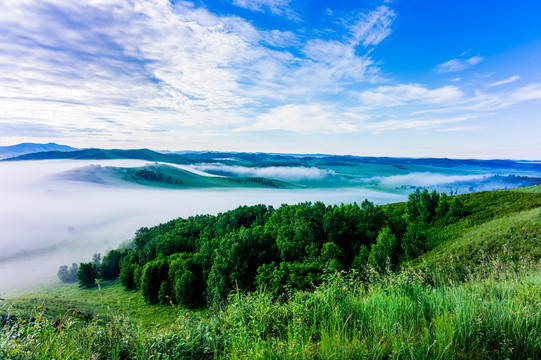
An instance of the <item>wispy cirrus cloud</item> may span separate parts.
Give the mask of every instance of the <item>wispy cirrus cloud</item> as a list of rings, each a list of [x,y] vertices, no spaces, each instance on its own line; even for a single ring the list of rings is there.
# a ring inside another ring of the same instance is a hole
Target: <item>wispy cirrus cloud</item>
[[[472,57],[463,59],[459,58],[452,59],[444,63],[440,64],[436,66],[436,71],[440,73],[447,73],[460,71],[465,70],[481,62],[483,59],[481,56],[477,55]]]
[[[381,86],[374,89],[364,91],[360,94],[360,98],[363,103],[370,106],[388,107],[416,103],[422,103],[439,104],[460,99],[462,94],[459,88],[454,86],[446,86],[431,90],[419,84],[399,84],[390,86]]]
[[[270,109],[268,112],[258,116],[256,120],[253,124],[235,129],[240,132],[252,131],[285,130],[295,132],[336,133],[350,132],[359,130],[357,123],[366,119],[362,115],[344,112],[332,106],[325,106],[320,104],[298,105],[291,104]]]
[[[391,34],[391,26],[397,15],[394,11],[387,6],[379,6],[377,9],[368,13],[360,15],[359,19],[349,26],[349,29],[352,35],[352,43],[356,45],[361,44],[366,47],[371,45],[373,46],[377,45],[388,36]]]
[[[367,123],[363,125],[363,129],[376,133],[380,133],[399,130],[445,130],[445,125],[463,122],[475,118],[475,115],[464,115],[464,116],[441,118],[430,118],[426,117],[424,118],[420,117],[416,118],[405,118],[397,120],[389,120]]]
[[[378,81],[379,67],[366,51],[359,51],[360,46],[377,46],[388,34],[396,14],[386,6],[363,12],[345,25],[351,30],[341,39],[322,39],[313,37],[303,40],[291,31],[267,30],[256,29],[250,22],[236,16],[221,16],[188,3],[173,4],[166,0],[147,1],[139,0],[88,1],[84,5],[60,0],[5,1],[0,6],[0,29],[4,35],[0,40],[0,65],[3,74],[0,83],[0,101],[5,119],[15,118],[23,112],[28,121],[58,129],[67,137],[76,125],[83,129],[95,129],[88,132],[89,136],[106,139],[114,134],[115,139],[151,139],[153,131],[166,129],[174,132],[186,127],[248,128],[254,115],[264,124],[260,128],[288,130],[308,128],[312,130],[328,131],[328,123],[335,122],[339,131],[351,130],[356,127],[349,122],[336,122],[341,113],[323,103],[317,106],[328,110],[326,120],[319,116],[318,126],[310,125],[308,120],[278,122],[269,120],[274,114],[285,115],[286,110],[292,111],[288,119],[298,119],[301,114],[318,115],[302,104],[336,95],[352,84]],[[289,1],[246,1],[242,4],[255,10],[268,8],[276,12],[289,6]]]
[[[488,85],[488,87],[491,87],[498,86],[514,82],[520,79],[520,76],[516,75],[500,81],[494,82]]]
[[[240,7],[255,11],[264,12],[266,8],[273,14],[282,16],[283,15],[292,20],[301,20],[293,11],[290,6],[290,0],[233,0],[233,4]]]

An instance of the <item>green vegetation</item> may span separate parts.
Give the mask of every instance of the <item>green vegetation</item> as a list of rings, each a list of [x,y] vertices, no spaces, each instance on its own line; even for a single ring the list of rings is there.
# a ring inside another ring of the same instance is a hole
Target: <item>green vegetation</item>
[[[257,177],[236,177],[204,176],[172,166],[156,164],[137,168],[105,167],[94,165],[76,169],[67,172],[62,175],[63,179],[98,183],[105,184],[132,183],[140,185],[173,189],[212,188],[232,188],[236,187],[257,188],[267,188],[286,189],[299,188],[300,186],[292,184],[282,181]]]
[[[414,191],[405,206],[395,208],[375,206],[367,200],[360,204],[326,206],[320,202],[313,204],[284,205],[277,209],[260,205],[240,208],[215,216],[199,216],[175,220],[150,229],[144,228],[137,232],[133,247],[117,255],[120,280],[127,290],[140,290],[148,303],[182,304],[191,308],[223,302],[232,291],[253,291],[262,286],[277,297],[291,290],[304,290],[319,285],[325,272],[340,270],[363,269],[367,264],[382,272],[386,266],[393,270],[406,261],[416,258],[427,250],[424,229],[440,222],[445,224],[455,222],[466,214],[466,208],[459,197],[448,198],[429,191]]]
[[[276,358],[323,359],[396,358],[419,359],[532,359],[541,357],[541,312],[541,290],[540,264],[523,260],[514,262],[493,258],[483,263],[464,281],[459,283],[450,281],[434,286],[428,280],[432,277],[421,270],[408,269],[396,274],[368,273],[368,280],[362,281],[354,274],[331,274],[313,291],[293,291],[285,302],[275,301],[271,295],[263,291],[246,294],[234,293],[229,297],[226,305],[211,312],[180,311],[174,324],[145,328],[126,316],[116,316],[85,321],[66,314],[56,322],[38,314],[33,322],[20,322],[3,328],[0,340],[0,358],[21,359],[61,358],[66,359],[216,359],[261,359]],[[450,274],[443,264],[441,270]]]
[[[133,249],[115,250],[105,256],[99,267],[100,277],[118,272],[119,280],[101,281],[99,287],[83,289],[74,284],[61,284],[42,302],[34,297],[35,314],[32,322],[16,321],[0,329],[0,358],[21,359],[61,358],[116,359],[213,359],[217,358],[240,359],[323,359],[396,358],[419,359],[541,359],[541,243],[541,192],[538,186],[526,189],[481,193],[450,197],[427,191],[414,191],[406,203],[375,206],[368,202],[358,205],[326,206],[320,203],[285,206],[275,209],[264,206],[244,207],[216,216],[200,216],[175,220],[150,229],[142,228],[136,233]],[[2,304],[2,313],[26,314],[19,304],[32,305],[31,299],[23,298]],[[77,316],[84,305],[89,308],[88,316]],[[56,320],[50,310],[57,307]]]

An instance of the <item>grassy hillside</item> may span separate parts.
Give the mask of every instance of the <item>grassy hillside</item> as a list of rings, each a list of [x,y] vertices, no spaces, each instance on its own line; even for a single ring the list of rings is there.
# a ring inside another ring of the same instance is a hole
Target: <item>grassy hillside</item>
[[[226,188],[236,187],[259,188],[278,188],[283,189],[298,188],[298,186],[282,181],[257,177],[232,177],[204,176],[172,166],[159,164],[133,168],[111,167],[92,165],[72,170],[61,174],[60,178],[67,180],[91,182],[103,184],[118,184],[119,182],[156,187],[176,189],[207,188],[225,187]]]
[[[7,300],[2,303],[2,314],[9,314],[26,318],[30,316],[43,316],[53,320],[76,313],[75,318],[87,321],[99,318],[109,320],[117,316],[124,316],[140,323],[146,327],[158,325],[162,326],[171,325],[176,319],[178,310],[171,306],[156,304],[151,305],[146,304],[141,294],[136,292],[128,292],[115,280],[113,281],[104,281],[94,287],[88,288],[81,288],[75,283],[69,284],[59,283],[40,288],[33,289],[31,293]]]
[[[263,288],[253,292],[232,291],[225,302],[202,312],[164,305],[145,305],[137,292],[125,292],[116,281],[102,283],[99,288],[79,289],[74,285],[60,285],[2,303],[2,313],[16,310],[25,314],[23,307],[46,305],[46,312],[33,323],[3,328],[0,339],[0,358],[29,359],[49,358],[138,359],[216,359],[332,359],[389,359],[541,359],[541,243],[541,186],[520,189],[472,194],[460,196],[467,214],[458,221],[438,220],[429,224],[426,229],[429,251],[411,262],[405,262],[397,272],[378,272],[370,268],[362,268],[348,272],[327,272],[322,283],[307,290],[293,290],[277,299]],[[62,314],[68,307],[91,315],[92,320],[65,317],[63,327],[53,326],[56,314]],[[393,204],[383,209],[398,211],[407,204]]]
[[[465,205],[470,214],[459,222],[445,226],[438,224],[429,230],[432,250],[415,261],[418,263],[423,262],[428,265],[437,264],[443,259],[454,257],[455,266],[474,266],[484,257],[489,254],[510,257],[517,259],[521,256],[527,256],[536,259],[541,259],[541,185],[505,191],[495,191],[461,195]]]

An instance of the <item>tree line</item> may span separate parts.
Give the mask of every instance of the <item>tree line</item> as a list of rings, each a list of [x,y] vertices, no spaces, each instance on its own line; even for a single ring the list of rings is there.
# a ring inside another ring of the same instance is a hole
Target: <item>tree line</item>
[[[92,285],[97,277],[106,280],[118,278],[126,289],[140,291],[148,303],[173,303],[193,308],[223,301],[233,291],[252,291],[264,289],[277,297],[287,295],[290,290],[310,289],[323,281],[325,273],[343,270],[362,269],[369,266],[378,271],[393,270],[427,251],[427,226],[436,222],[450,223],[461,219],[467,212],[459,197],[449,197],[444,193],[418,189],[410,194],[406,203],[377,206],[367,200],[360,203],[327,206],[320,202],[283,205],[277,209],[266,205],[244,206],[215,216],[201,215],[178,219],[150,228],[141,228],[136,233],[131,248],[111,250],[102,260],[79,264],[77,277],[82,287]]]

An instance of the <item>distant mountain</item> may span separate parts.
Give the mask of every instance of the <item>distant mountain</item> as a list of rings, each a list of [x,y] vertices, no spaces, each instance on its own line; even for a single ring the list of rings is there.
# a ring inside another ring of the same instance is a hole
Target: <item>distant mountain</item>
[[[76,150],[78,149],[69,146],[56,144],[56,143],[39,144],[37,143],[21,143],[16,145],[8,146],[0,146],[0,159],[2,159],[20,156],[26,154],[42,152],[55,151],[63,152]]]
[[[125,150],[115,149],[111,150],[99,149],[94,148],[92,149],[76,150],[67,152],[59,151],[50,151],[27,154],[7,159],[4,160],[9,161],[32,160],[63,159],[86,160],[132,159],[156,162],[161,162],[177,164],[188,164],[192,162],[180,155],[172,154],[163,154],[147,149]]]
[[[512,173],[516,171],[540,173],[541,169],[541,162],[534,162],[507,160],[489,160],[434,158],[402,158],[380,157],[364,157],[345,155],[307,155],[264,153],[216,152],[212,151],[172,152],[159,152],[147,149],[122,150],[116,149],[109,150],[96,148],[78,150],[65,146],[53,144],[42,145],[36,144],[20,144],[15,146],[26,154],[6,159],[11,161],[28,160],[62,159],[95,160],[120,159],[135,159],[156,162],[179,164],[219,163],[224,165],[239,166],[254,168],[273,167],[312,167],[324,169],[338,169],[340,173],[347,169],[373,169],[367,172],[362,172],[364,176],[399,175],[414,172],[433,172],[440,171],[446,173],[450,171],[454,173],[485,173],[497,170]],[[47,146],[56,146],[62,149],[54,151],[47,150]],[[33,149],[41,152],[26,153]],[[42,146],[37,148],[29,145]],[[354,172],[359,175],[358,171]]]

